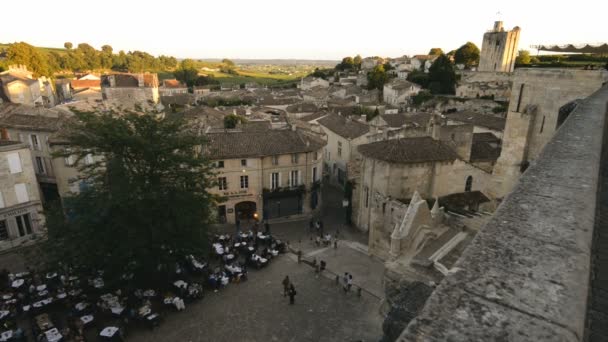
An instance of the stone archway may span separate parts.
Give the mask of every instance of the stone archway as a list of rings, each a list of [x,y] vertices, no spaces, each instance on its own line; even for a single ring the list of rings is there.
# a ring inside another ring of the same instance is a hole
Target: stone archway
[[[240,202],[235,205],[235,211],[236,219],[241,221],[245,220],[249,220],[253,219],[257,209],[257,205],[255,202],[251,201],[242,201],[244,202]]]

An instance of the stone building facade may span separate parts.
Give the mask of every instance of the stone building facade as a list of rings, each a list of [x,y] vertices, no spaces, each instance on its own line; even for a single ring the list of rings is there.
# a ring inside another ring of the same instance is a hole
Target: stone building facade
[[[368,142],[367,137],[370,131],[369,126],[364,123],[336,114],[330,114],[317,121],[327,137],[327,144],[324,150],[324,167],[323,172],[328,177],[330,182],[343,187],[348,177],[347,171],[348,169],[347,164],[356,157],[357,152],[356,147],[360,145]]]
[[[504,133],[502,151],[494,169],[494,174],[496,186],[491,187],[493,197],[502,197],[510,191],[530,162],[534,161],[544,147],[567,117],[570,112],[576,105],[576,100],[584,99],[600,88],[608,79],[608,72],[604,70],[546,69],[519,69],[514,73],[513,88]]]
[[[472,135],[472,129],[464,125],[466,129],[456,126],[452,132],[463,135],[463,138],[457,137],[453,143],[439,140],[447,137],[450,141],[453,133],[437,133],[432,137],[407,138],[382,141],[359,146],[361,157],[361,174],[356,181],[353,203],[352,221],[359,229],[367,231],[383,225],[387,202],[392,199],[407,200],[415,191],[425,198],[434,198],[451,194],[485,189],[489,181],[490,173],[471,164],[465,155],[461,156],[456,152],[464,143],[464,135]]]
[[[456,95],[460,97],[469,98],[490,98],[497,101],[508,101],[511,93],[512,74],[504,72],[490,72],[468,71],[462,71],[458,73],[461,76],[457,83],[456,90]]]
[[[22,142],[30,148],[30,154],[32,158],[33,170],[39,183],[42,196],[41,199],[44,202],[58,199],[59,194],[57,190],[56,173],[53,163],[52,151],[49,145],[49,137],[55,133],[59,128],[62,119],[60,118],[59,113],[51,110],[44,109],[32,110],[31,114],[20,114],[16,113],[0,118],[0,129],[5,133],[5,138]]]
[[[39,189],[35,174],[30,151],[27,145],[18,141],[0,140],[0,250],[5,250],[25,244],[44,234],[44,217],[42,213],[42,208]]]
[[[159,103],[159,83],[157,74],[145,73],[141,74],[117,74],[103,75],[101,78],[101,84],[102,100],[109,101],[115,103],[120,106],[129,107],[153,105]]]
[[[319,184],[323,163],[322,153],[325,142],[311,135],[292,128],[292,130],[273,130],[250,132],[235,130],[206,134],[209,141],[207,153],[215,164],[217,175],[217,186],[211,189],[210,192],[223,197],[224,201],[217,203],[217,215],[220,222],[233,223],[254,218],[263,219],[273,219],[282,217],[308,215],[320,207],[321,197]]]

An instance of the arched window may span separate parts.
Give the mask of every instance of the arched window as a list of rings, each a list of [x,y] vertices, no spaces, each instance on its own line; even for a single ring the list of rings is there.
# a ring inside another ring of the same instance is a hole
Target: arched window
[[[471,191],[472,187],[473,178],[472,176],[468,176],[466,180],[465,187],[465,192],[467,192]]]

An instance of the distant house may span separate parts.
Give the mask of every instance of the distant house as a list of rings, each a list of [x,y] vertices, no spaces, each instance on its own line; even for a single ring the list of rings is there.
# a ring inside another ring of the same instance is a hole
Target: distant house
[[[361,69],[364,70],[370,70],[374,69],[377,65],[381,63],[383,61],[379,58],[375,57],[368,57],[363,59],[362,58]]]
[[[403,79],[403,80],[407,79],[408,76],[410,72],[407,70],[397,70],[396,73],[398,79]]]
[[[55,102],[53,89],[45,77],[38,79],[34,79],[32,72],[28,71],[26,67],[22,65],[11,65],[8,70],[0,73],[0,101],[5,102],[28,105],[32,106],[39,105],[53,106]]]
[[[4,75],[0,75],[0,92],[2,93],[0,96],[6,102],[29,105],[33,106],[36,105],[42,105],[43,103],[39,82],[37,80],[18,77],[8,74]]]
[[[161,87],[159,87],[159,92],[160,96],[172,96],[180,94],[188,94],[188,87],[184,84],[176,79],[169,79],[164,81],[163,79]]]
[[[117,74],[103,75],[101,79],[102,99],[106,101],[115,101],[120,104],[129,106],[149,104],[150,103],[155,104],[159,102],[159,84],[157,74],[145,73],[137,74]]]
[[[418,65],[417,69],[420,69],[424,71],[424,72],[428,72],[430,67],[438,56],[436,55],[414,55],[412,63]],[[418,62],[414,62],[414,60],[416,61]]]
[[[396,79],[391,82],[384,85],[383,92],[383,99],[385,103],[396,106],[410,103],[411,97],[417,94],[421,89],[421,87],[413,83],[406,80],[400,79]]]
[[[58,104],[59,103],[63,103],[71,100],[72,98],[72,90],[70,84],[70,80],[66,79],[58,79],[56,80],[55,81],[55,86],[57,97]]]
[[[71,81],[71,87],[75,90],[92,89],[97,90],[101,89],[101,78],[93,74],[87,74]]]
[[[300,83],[300,89],[304,90],[308,90],[317,87],[321,87],[325,88],[329,87],[329,81],[319,78],[309,76],[302,79]]]
[[[356,146],[368,142],[366,137],[370,132],[370,127],[364,123],[336,114],[329,114],[317,120],[317,121],[327,136],[327,143],[324,154],[325,164],[325,172],[329,177],[330,181],[337,184],[344,185],[347,179],[347,167],[349,162],[353,159],[356,152]]]

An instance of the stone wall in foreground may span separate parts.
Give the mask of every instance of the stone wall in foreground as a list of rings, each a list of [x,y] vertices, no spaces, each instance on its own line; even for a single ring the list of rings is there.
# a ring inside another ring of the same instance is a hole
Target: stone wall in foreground
[[[504,200],[491,220],[477,235],[455,266],[462,270],[447,277],[433,293],[419,316],[409,324],[397,341],[583,341],[584,335],[589,283],[591,246],[596,212],[596,205],[603,139],[605,133],[608,98],[608,84],[582,102],[572,113],[521,178],[513,190]]]

